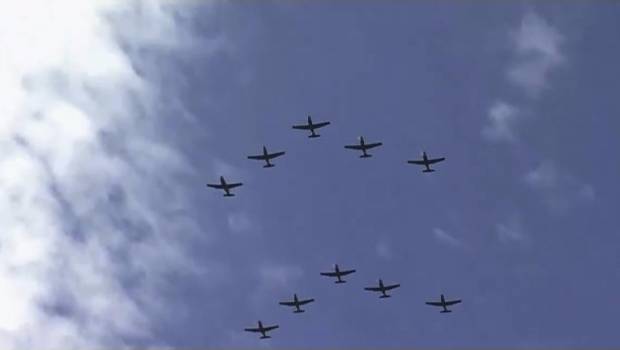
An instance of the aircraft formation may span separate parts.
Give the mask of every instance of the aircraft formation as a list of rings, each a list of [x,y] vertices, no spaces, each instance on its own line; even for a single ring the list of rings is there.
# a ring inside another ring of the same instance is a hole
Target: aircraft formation
[[[344,148],[363,152],[359,158],[368,158],[372,157],[369,150],[382,146],[383,142],[366,142],[363,136],[359,136],[357,144],[344,145]],[[321,136],[316,130],[332,124],[328,121],[314,123],[310,115],[308,116],[306,124],[292,125],[292,129],[311,131],[307,138],[317,138]],[[270,153],[264,145],[260,155],[251,155],[246,157],[251,160],[265,161],[264,168],[271,168],[276,165],[271,161],[285,154],[287,152],[281,151]],[[435,172],[431,165],[444,161],[446,157],[430,158],[424,150],[421,159],[411,160],[406,161],[409,164],[424,166],[423,173],[430,173]],[[399,288],[401,284],[385,284],[383,280],[379,278],[377,286],[369,286],[364,288],[365,291],[380,293],[378,298],[383,299],[392,297],[387,292]],[[240,182],[227,182],[223,176],[220,176],[219,183],[211,183],[206,185],[208,187],[224,191],[224,197],[232,197],[236,195],[230,191],[234,188],[240,187],[244,184]],[[339,265],[335,263],[333,271],[324,272],[320,272],[321,276],[336,278],[334,283],[339,284],[346,283],[343,277],[355,273],[356,269],[341,269]],[[306,311],[300,307],[315,302],[314,298],[302,299],[295,293],[292,300],[282,301],[278,305],[295,308],[293,313],[303,313]],[[280,327],[276,324],[272,325],[264,325],[261,320],[258,320],[257,327],[250,327],[243,330],[247,332],[260,333],[260,339],[267,339],[271,338],[268,333]],[[424,304],[442,308],[441,313],[448,313],[453,312],[447,307],[463,302],[459,299],[451,300],[446,300],[445,296],[441,293],[439,301],[428,301]]]

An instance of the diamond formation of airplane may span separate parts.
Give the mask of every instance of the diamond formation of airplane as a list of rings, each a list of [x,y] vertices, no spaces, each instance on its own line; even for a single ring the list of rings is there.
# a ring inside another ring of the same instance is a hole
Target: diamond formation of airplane
[[[330,123],[329,121],[316,123],[313,123],[311,116],[308,116],[307,120],[307,124],[297,125],[293,125],[292,127],[293,129],[304,130],[308,130],[312,133],[307,137],[312,138],[316,138],[321,136],[315,132],[315,130],[324,127],[331,124]]]
[[[293,299],[293,301],[287,301],[279,302],[280,305],[286,306],[295,307],[294,313],[302,313],[306,311],[304,310],[299,307],[310,303],[315,301],[315,299],[310,299],[300,300],[297,295],[298,294],[294,294]]]
[[[430,167],[430,165],[437,163],[438,163],[445,160],[445,157],[437,158],[432,159],[427,156],[426,152],[423,152],[421,160],[411,160],[407,161],[407,163],[412,164],[421,165],[425,166],[425,169],[421,172],[428,173],[436,171]]]
[[[393,289],[400,287],[400,284],[386,285],[385,286],[382,280],[383,279],[379,279],[379,283],[378,287],[365,287],[364,290],[369,291],[376,292],[380,292],[381,294],[382,295],[378,298],[388,298],[392,296],[386,293],[386,292]]]
[[[372,157],[372,155],[366,152],[369,150],[376,147],[382,146],[382,142],[370,143],[366,143],[364,137],[360,135],[359,140],[359,144],[355,145],[345,145],[344,148],[349,149],[362,151],[362,155],[360,155],[360,158],[367,158]]]
[[[330,277],[335,277],[338,279],[334,282],[337,284],[345,283],[347,282],[340,277],[342,277],[356,272],[357,271],[353,269],[351,270],[340,270],[339,265],[335,263],[334,267],[334,271],[332,272],[321,272],[320,275]]]
[[[267,326],[263,326],[262,322],[259,319],[258,323],[258,327],[256,328],[245,328],[244,330],[247,332],[261,333],[261,335],[260,339],[267,339],[272,338],[266,334],[266,333],[275,329],[279,328],[279,325]]]
[[[266,164],[262,167],[266,168],[270,168],[276,166],[270,162],[273,159],[281,156],[285,154],[285,152],[279,152],[269,153],[267,150],[266,146],[263,146],[263,150],[262,155],[249,156],[246,158],[253,160],[261,160],[266,162]]]
[[[433,306],[441,307],[444,309],[439,313],[448,313],[453,312],[446,307],[449,306],[454,305],[462,302],[461,301],[460,299],[454,300],[446,300],[443,294],[441,294],[440,299],[440,301],[434,302],[433,301],[429,302],[425,302],[425,304]]]
[[[207,186],[213,188],[217,189],[221,189],[225,191],[224,197],[231,197],[235,196],[234,194],[229,191],[232,189],[244,185],[241,183],[227,183],[222,175],[221,177],[220,175],[220,183],[218,184],[207,184]]]

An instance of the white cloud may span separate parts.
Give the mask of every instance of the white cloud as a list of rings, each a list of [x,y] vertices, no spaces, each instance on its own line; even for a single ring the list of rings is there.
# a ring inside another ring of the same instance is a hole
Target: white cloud
[[[392,258],[392,250],[390,245],[386,240],[382,240],[377,243],[375,248],[376,250],[376,254],[381,258],[388,260]]]
[[[489,111],[488,118],[489,124],[482,129],[482,134],[487,140],[494,141],[498,141],[511,142],[516,140],[515,129],[514,131],[515,125],[518,119],[517,117],[519,112],[517,108],[503,101],[498,101],[491,106]]]
[[[228,224],[231,231],[235,233],[240,233],[247,232],[255,226],[250,219],[247,213],[243,212],[236,212],[228,214]]]
[[[515,242],[522,243],[526,241],[527,237],[524,232],[519,221],[514,218],[506,223],[501,223],[497,224],[496,228],[496,232],[499,240],[504,243],[508,243]]]
[[[514,48],[518,56],[517,62],[508,70],[508,78],[516,85],[524,89],[527,94],[532,97],[538,96],[543,89],[547,86],[549,73],[556,67],[565,61],[560,49],[563,39],[562,35],[543,18],[534,13],[528,13],[523,18],[520,27],[513,36]]]
[[[449,234],[445,231],[439,228],[434,228],[433,231],[433,235],[440,243],[451,246],[456,247],[462,246],[463,244],[460,240]]]
[[[551,162],[544,162],[524,175],[524,180],[527,185],[541,194],[545,202],[551,210],[558,212],[563,212],[581,202],[594,200],[596,195],[594,187],[592,185],[582,182],[573,176],[565,172],[560,170]]]
[[[0,199],[0,289],[3,293],[0,303],[0,349],[114,348],[125,345],[123,339],[136,337],[158,341],[151,331],[151,320],[165,317],[166,306],[157,293],[166,287],[166,274],[179,270],[190,271],[194,269],[183,253],[183,246],[197,231],[195,222],[170,214],[187,206],[184,192],[177,187],[176,176],[192,168],[162,137],[156,117],[158,87],[135,72],[132,60],[120,47],[119,41],[136,46],[162,43],[170,47],[191,37],[177,26],[174,15],[158,1],[68,1],[31,0],[0,2],[0,45],[3,49],[0,71],[0,183],[3,195]],[[119,34],[110,24],[109,14],[127,23]],[[144,30],[136,35],[130,23],[140,23]]]

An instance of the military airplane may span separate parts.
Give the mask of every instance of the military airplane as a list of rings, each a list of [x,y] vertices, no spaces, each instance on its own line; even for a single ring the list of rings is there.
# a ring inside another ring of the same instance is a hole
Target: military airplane
[[[380,278],[379,280],[379,286],[377,287],[368,287],[364,288],[364,290],[376,292],[380,292],[383,294],[379,297],[382,298],[387,298],[392,297],[386,293],[386,291],[394,289],[400,287],[400,284],[388,285],[386,286]]]
[[[448,313],[452,312],[451,310],[447,309],[447,306],[450,306],[456,304],[461,303],[461,300],[448,300],[450,301],[445,300],[445,298],[443,294],[441,294],[441,300],[437,302],[426,302],[425,304],[433,306],[443,307],[443,310],[439,312],[444,313]]]
[[[445,157],[430,159],[428,157],[425,151],[422,155],[423,158],[420,160],[409,160],[408,163],[411,164],[422,165],[426,167],[427,168],[422,171],[425,173],[434,172],[435,170],[430,168],[430,165],[433,164],[438,163],[445,160]]]
[[[241,183],[227,183],[222,175],[221,177],[220,175],[220,184],[207,184],[208,187],[225,190],[225,192],[224,196],[227,197],[231,197],[235,195],[229,191],[233,188],[238,187],[244,185]]]
[[[367,150],[383,145],[382,144],[381,142],[371,143],[366,144],[364,138],[365,137],[361,136],[359,138],[359,142],[361,142],[357,145],[346,145],[344,146],[346,149],[361,150],[363,154],[359,157],[362,158],[367,158],[372,157],[372,155],[367,153]]]
[[[294,294],[294,300],[292,301],[279,302],[280,305],[296,307],[296,310],[292,312],[297,313],[302,313],[306,311],[302,309],[301,310],[300,306],[305,305],[309,303],[314,302],[314,299],[299,300],[297,294]]]
[[[321,272],[320,275],[330,277],[335,277],[338,279],[334,282],[338,284],[342,283],[346,283],[346,281],[341,279],[342,276],[346,276],[357,271],[353,269],[351,270],[340,270],[338,264],[335,264],[333,272]]]
[[[306,130],[310,130],[311,134],[307,137],[312,138],[316,138],[321,136],[315,132],[315,130],[321,128],[330,124],[330,122],[329,121],[325,122],[313,123],[311,116],[308,116],[307,123],[308,124],[300,125],[293,125],[292,127],[293,129]]]
[[[279,325],[267,326],[263,326],[262,322],[259,319],[258,323],[258,327],[256,328],[245,328],[244,330],[248,332],[262,333],[261,334],[263,335],[259,338],[262,339],[267,339],[272,337],[266,335],[266,333],[275,329],[279,328]]]
[[[246,157],[249,159],[256,160],[263,160],[267,163],[262,167],[267,168],[274,167],[275,165],[270,162],[270,160],[276,158],[285,154],[285,152],[281,152],[269,153],[268,152],[265,146],[263,146],[263,153],[262,155],[250,156]]]

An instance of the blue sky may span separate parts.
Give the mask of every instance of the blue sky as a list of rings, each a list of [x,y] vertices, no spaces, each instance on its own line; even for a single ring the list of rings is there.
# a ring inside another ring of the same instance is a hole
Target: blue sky
[[[24,311],[22,327],[0,320],[0,340],[8,349],[33,344],[28,332],[55,333],[48,323],[29,329],[27,320],[57,320],[67,335],[43,344],[97,347],[166,345],[174,348],[339,347],[610,347],[620,342],[614,322],[620,310],[615,296],[620,292],[617,223],[619,165],[613,155],[617,146],[620,45],[617,40],[619,8],[614,2],[585,3],[375,2],[227,2],[168,5],[138,0],[133,6],[92,10],[95,18],[104,18],[111,32],[90,56],[74,58],[79,63],[105,57],[100,64],[74,70],[61,59],[51,66],[21,65],[25,91],[39,100],[44,122],[55,127],[56,104],[45,102],[50,95],[80,112],[56,129],[20,126],[5,135],[11,146],[4,152],[18,160],[33,152],[32,166],[52,169],[8,187],[18,192],[38,183],[51,204],[39,215],[54,222],[53,239],[27,238],[47,249],[29,255],[43,271],[69,268],[66,284],[29,274],[18,282],[42,287],[12,294]],[[385,143],[367,160],[342,147],[360,136]],[[289,127],[304,121],[307,115],[332,122],[316,140]],[[423,152],[448,158],[429,175],[406,163]],[[232,199],[204,186],[221,176],[245,182]],[[271,170],[245,158],[266,146],[273,151],[287,151]],[[318,299],[300,316],[276,304],[294,294]],[[317,274],[336,264],[359,271],[343,286]],[[387,301],[362,290],[379,279],[402,284]],[[442,314],[423,303],[440,295],[464,299],[451,314]],[[267,342],[241,330],[260,320],[281,325]],[[70,137],[66,147],[55,149],[53,138],[41,136],[57,132]],[[21,257],[5,257],[4,264],[30,271]],[[1,272],[0,282],[13,285],[18,275]],[[85,296],[93,292],[111,304],[90,302]],[[59,259],[52,253],[60,248],[74,253]],[[18,104],[13,115],[23,113],[35,113]],[[86,275],[102,276],[100,281],[83,282]],[[21,228],[18,216],[4,223]],[[82,232],[82,244],[68,234]]]

